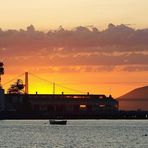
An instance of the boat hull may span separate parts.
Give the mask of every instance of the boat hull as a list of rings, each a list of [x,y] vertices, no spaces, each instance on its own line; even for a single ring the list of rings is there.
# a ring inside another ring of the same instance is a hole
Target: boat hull
[[[49,120],[50,124],[55,125],[66,125],[67,123],[67,121],[65,120],[58,120],[60,121],[54,120]]]

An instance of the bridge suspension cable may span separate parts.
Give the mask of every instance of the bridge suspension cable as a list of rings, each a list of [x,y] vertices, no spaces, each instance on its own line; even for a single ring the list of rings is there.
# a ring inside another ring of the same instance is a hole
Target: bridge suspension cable
[[[73,92],[86,93],[80,90],[75,89],[67,87],[62,85],[48,80],[40,77],[34,74],[30,73],[29,74],[37,78],[38,79],[39,79],[46,82],[47,83],[51,83],[49,84],[53,85],[53,83],[55,88],[55,85],[62,88],[69,90]]]
[[[9,83],[17,79],[22,76],[24,76],[24,72],[23,74],[21,74],[10,80],[3,84],[3,86],[4,86]]]
[[[84,93],[86,93],[80,90],[75,89],[67,87],[64,86],[60,84],[55,84],[62,88],[64,88],[68,90],[70,90],[74,92]]]
[[[46,82],[47,83],[53,84],[54,83],[46,79],[40,77],[34,74],[30,73],[27,73],[33,76],[33,77],[37,77],[36,78]]]

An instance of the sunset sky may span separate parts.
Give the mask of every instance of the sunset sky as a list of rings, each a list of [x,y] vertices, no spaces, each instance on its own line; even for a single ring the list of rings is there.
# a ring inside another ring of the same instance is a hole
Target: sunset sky
[[[5,74],[2,79],[3,83],[4,84],[15,77],[27,71],[48,81],[48,82],[38,79],[30,75],[30,92],[34,94],[37,90],[40,93],[52,93],[52,84],[48,83],[50,81],[57,83],[56,89],[57,93],[61,93],[63,91],[66,93],[81,93],[65,89],[68,87],[87,93],[88,91],[91,93],[103,93],[109,95],[111,92],[115,98],[137,87],[147,85],[148,83],[148,21],[147,17],[148,13],[148,0],[82,0],[30,0],[0,0],[0,61],[4,62],[5,66]],[[10,83],[3,86],[7,89],[9,87]],[[65,87],[63,90],[61,86]]]
[[[0,0],[0,19],[1,17],[0,25],[3,29],[18,28],[16,29],[25,28],[29,24],[34,24],[37,29],[46,30],[50,28],[56,28],[60,25],[70,28],[82,25],[82,26],[93,25],[102,28],[106,27],[106,25],[110,23],[119,24],[128,24],[134,27],[139,28],[144,28],[148,26],[148,20],[146,17],[148,13],[148,1],[146,0],[102,0],[55,0],[12,0],[14,1],[6,0]]]

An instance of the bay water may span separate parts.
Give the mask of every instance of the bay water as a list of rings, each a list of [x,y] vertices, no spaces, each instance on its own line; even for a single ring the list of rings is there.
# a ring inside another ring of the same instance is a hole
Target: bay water
[[[68,120],[67,125],[50,125],[49,120],[0,120],[0,148],[148,148],[148,120]]]

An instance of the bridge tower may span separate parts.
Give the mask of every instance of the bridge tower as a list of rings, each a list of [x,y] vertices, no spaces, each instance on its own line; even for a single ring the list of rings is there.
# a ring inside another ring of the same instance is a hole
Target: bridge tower
[[[28,94],[29,93],[29,89],[28,76],[28,72],[25,72],[25,94]]]

